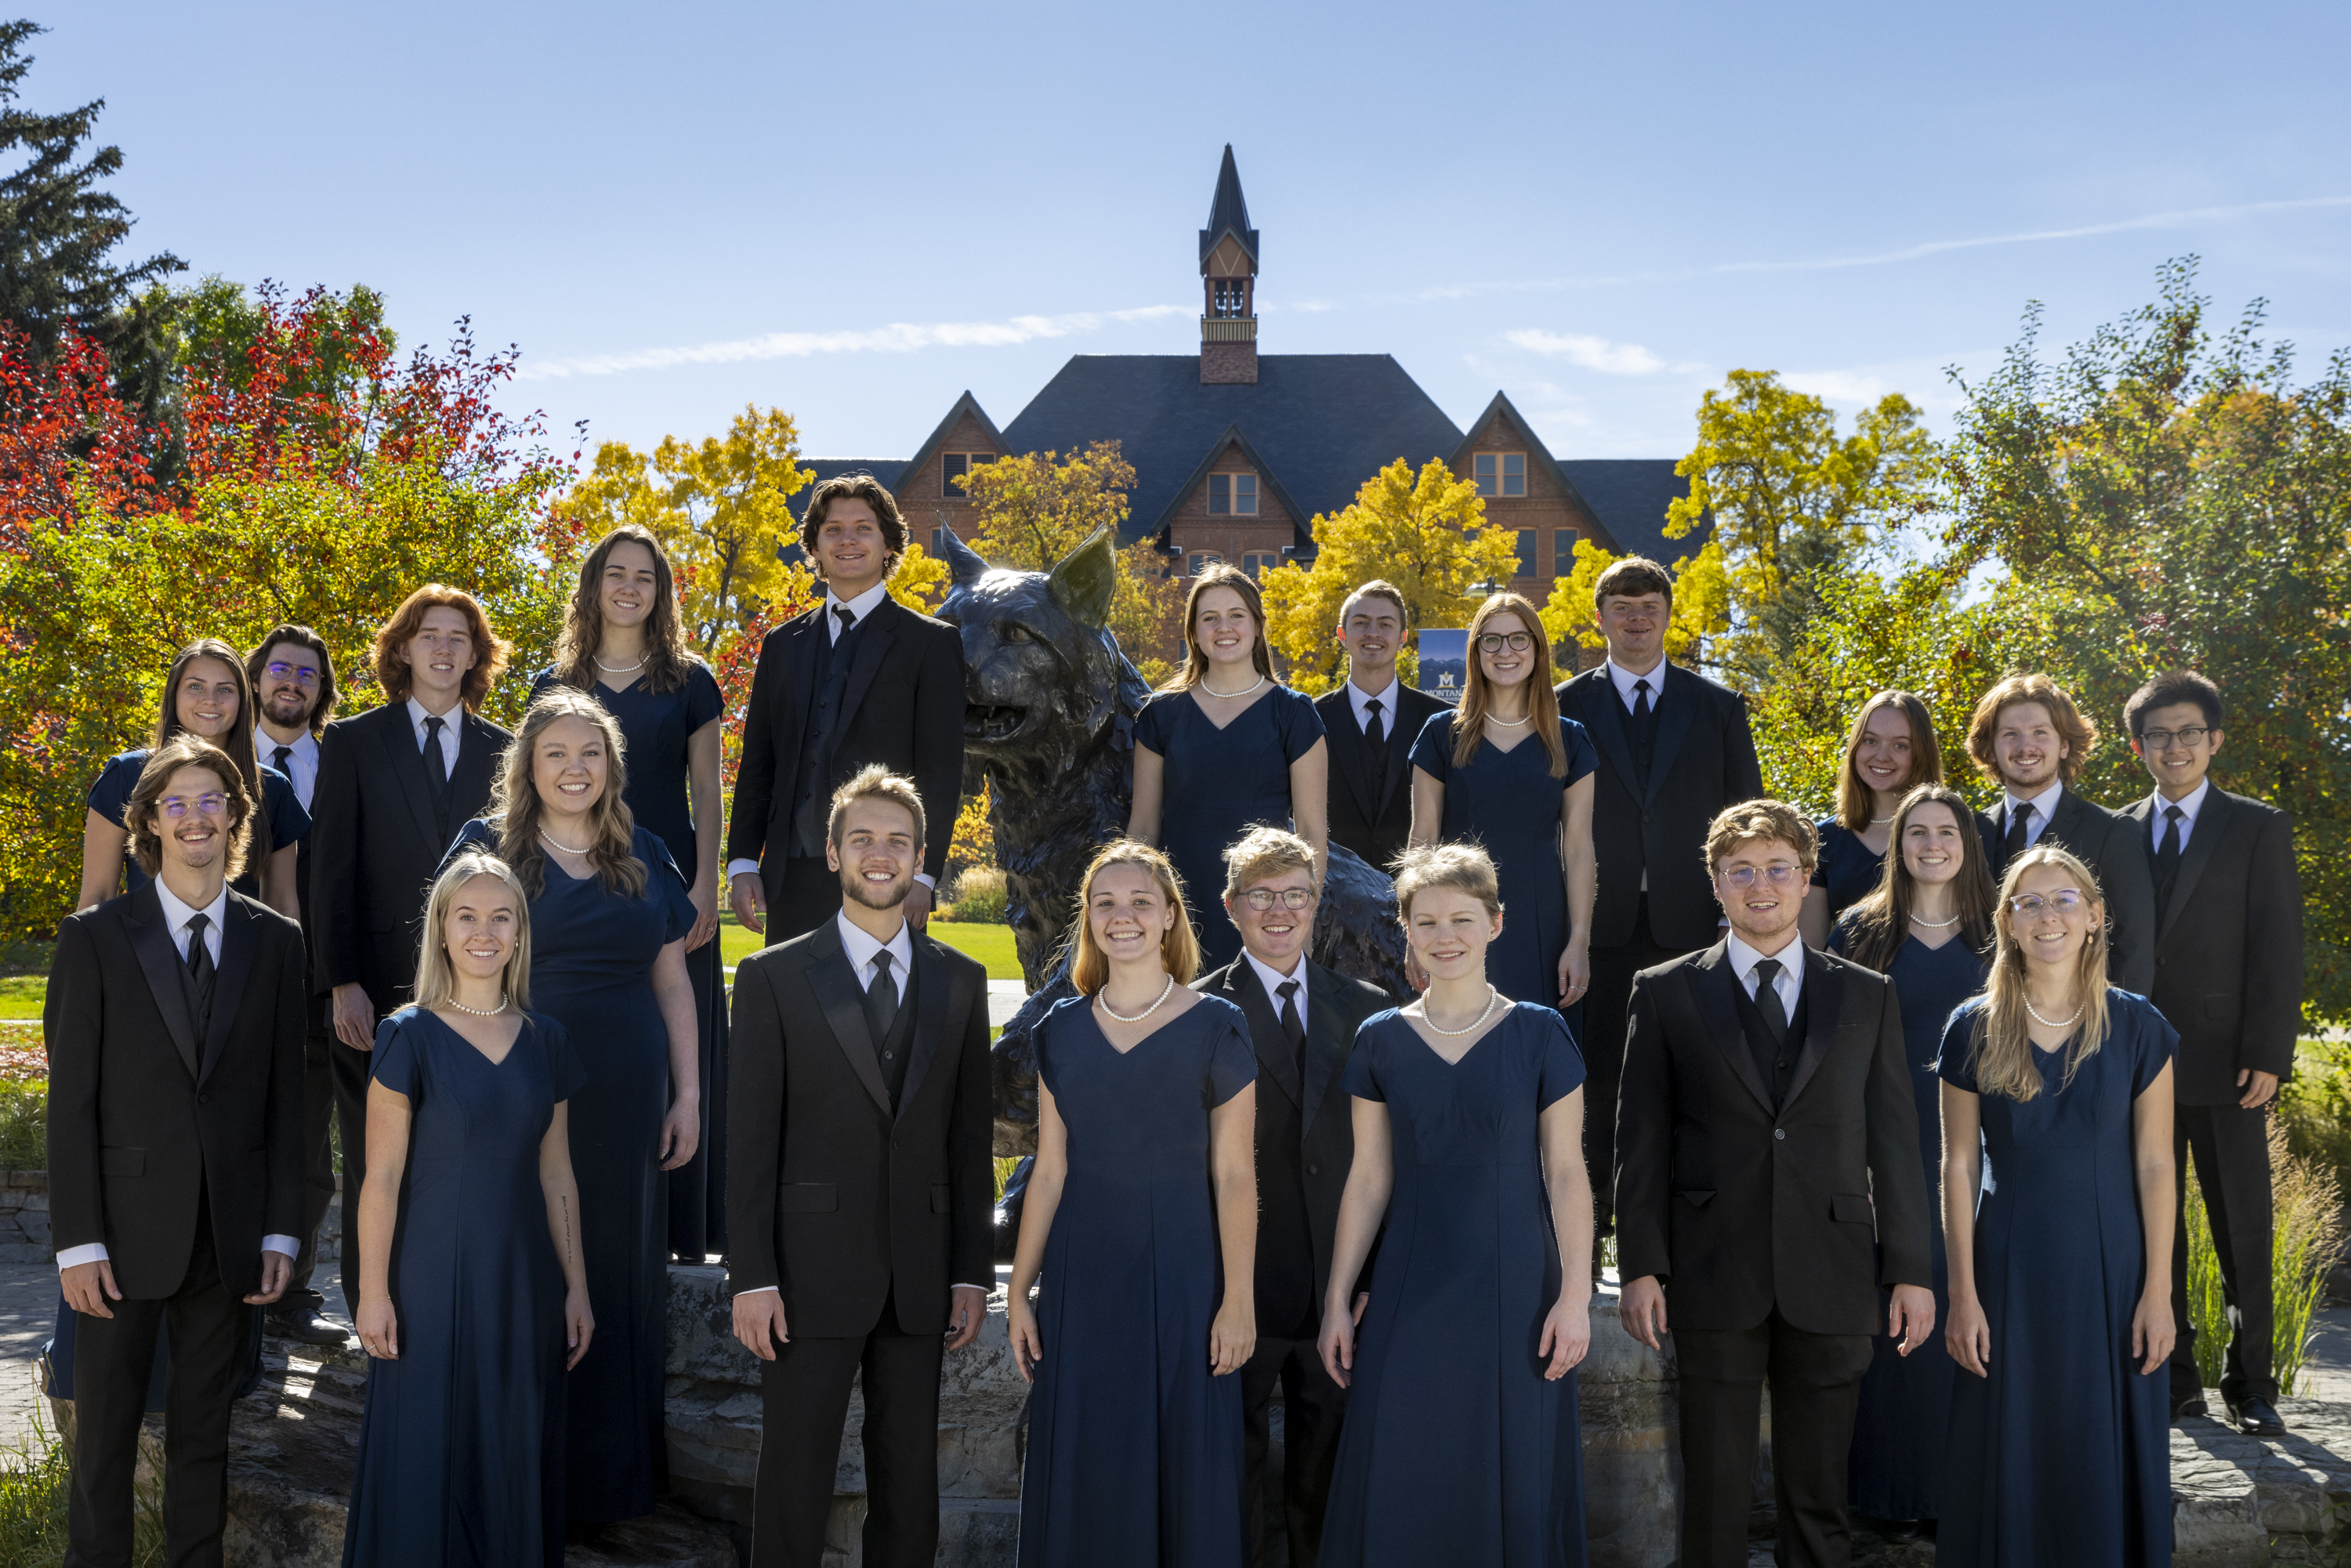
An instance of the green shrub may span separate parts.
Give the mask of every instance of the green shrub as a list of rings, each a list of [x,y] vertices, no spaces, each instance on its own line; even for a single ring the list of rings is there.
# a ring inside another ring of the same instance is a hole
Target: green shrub
[[[46,1080],[0,1080],[0,1170],[41,1170],[47,1167],[46,1124]],[[5,1559],[0,1559],[0,1568],[5,1568]]]
[[[2273,1300],[2273,1366],[2282,1392],[2294,1394],[2327,1276],[2341,1253],[2345,1232],[2339,1171],[2323,1161],[2294,1153],[2285,1127],[2273,1122],[2270,1133],[2273,1218],[2271,1261]],[[2200,1184],[2192,1178],[2187,1183],[2188,1301],[2189,1319],[2196,1332],[2195,1356],[2202,1384],[2209,1388],[2220,1385],[2230,1331],[2222,1282]]]
[[[2306,1039],[2298,1043],[2294,1077],[2282,1087],[2278,1101],[2278,1121],[2285,1130],[2288,1145],[2294,1155],[2328,1169],[2346,1200],[2351,1200],[2351,1045]]]
[[[976,866],[966,871],[958,880],[951,902],[952,909],[943,917],[956,923],[1000,924],[1005,920],[1008,907],[1005,873],[999,868],[992,866]]]

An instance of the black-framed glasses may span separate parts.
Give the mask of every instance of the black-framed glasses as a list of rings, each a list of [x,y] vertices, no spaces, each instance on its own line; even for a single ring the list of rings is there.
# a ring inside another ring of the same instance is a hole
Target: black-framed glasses
[[[1524,632],[1506,633],[1482,633],[1478,640],[1481,651],[1489,653],[1499,653],[1506,648],[1511,652],[1523,652],[1532,646],[1532,635]]]
[[[1775,888],[1785,888],[1802,873],[1802,867],[1786,862],[1774,862],[1765,867],[1740,866],[1723,871],[1720,875],[1732,886],[1742,890],[1751,888],[1760,873]]]
[[[274,661],[266,665],[266,674],[273,679],[282,681],[291,680],[305,687],[316,686],[319,680],[319,672],[314,668],[281,661]]]
[[[1298,911],[1312,905],[1317,900],[1317,893],[1310,888],[1293,888],[1276,891],[1253,887],[1241,895],[1250,909],[1259,913],[1270,911],[1278,899],[1286,910]]]
[[[225,811],[227,796],[221,792],[206,792],[192,798],[178,796],[163,796],[158,803],[165,816],[173,819],[182,819],[192,806],[204,816],[217,816]]]
[[[2010,899],[2010,907],[2020,917],[2029,919],[2037,917],[2047,910],[2053,909],[2062,916],[2070,916],[2085,908],[2089,901],[2079,889],[2066,888],[2046,896],[2028,894]]]
[[[2208,737],[2210,732],[2208,727],[2195,726],[2174,730],[2147,729],[2141,736],[2142,745],[2148,749],[2158,750],[2168,749],[2173,742],[2191,749],[2201,745]]]

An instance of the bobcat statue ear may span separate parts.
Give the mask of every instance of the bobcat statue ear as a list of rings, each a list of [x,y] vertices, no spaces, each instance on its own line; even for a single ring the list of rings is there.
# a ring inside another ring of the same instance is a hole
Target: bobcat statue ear
[[[1102,629],[1105,624],[1117,581],[1113,536],[1110,528],[1100,528],[1050,570],[1049,590],[1053,601],[1070,616],[1090,628]]]
[[[976,584],[990,569],[987,562],[961,540],[951,528],[943,530],[945,538],[943,555],[950,569],[951,586],[960,588]]]

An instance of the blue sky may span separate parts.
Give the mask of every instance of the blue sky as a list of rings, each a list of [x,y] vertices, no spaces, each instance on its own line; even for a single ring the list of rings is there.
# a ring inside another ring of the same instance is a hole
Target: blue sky
[[[1944,423],[1955,401],[1944,368],[1988,369],[2035,298],[2055,343],[2151,298],[2157,265],[2191,251],[2223,316],[2260,295],[2310,375],[2351,333],[2351,120],[2343,113],[2351,8],[2337,5],[517,5],[411,0],[398,6],[52,0],[25,97],[34,108],[106,98],[101,131],[128,158],[113,187],[141,218],[134,243],[237,279],[377,286],[412,342],[469,313],[483,340],[523,349],[515,403],[635,444],[716,432],[747,402],[792,411],[811,455],[904,457],[967,387],[1004,424],[1071,352],[1193,352],[1199,300],[1196,246],[1223,143],[1233,142],[1261,246],[1264,351],[1392,352],[1458,423],[1504,389],[1561,457],[1676,455],[1688,447],[1698,394],[1733,367],[1776,369],[1841,406],[1900,389]]]

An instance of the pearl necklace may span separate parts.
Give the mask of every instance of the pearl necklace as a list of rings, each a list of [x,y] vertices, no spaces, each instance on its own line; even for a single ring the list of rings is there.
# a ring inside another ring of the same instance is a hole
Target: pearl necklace
[[[1171,972],[1167,977],[1162,991],[1155,1001],[1140,1012],[1131,1016],[1119,1014],[1108,1004],[1104,991],[1097,991],[1093,999],[1112,1019],[1127,1023],[1136,1022],[1147,1018],[1160,1007],[1173,991],[1175,984]]]
[[[548,844],[566,853],[585,858],[591,852],[593,846],[589,849],[575,849],[556,841],[542,829],[538,831],[538,836]]]
[[[2075,1013],[2064,1020],[2054,1020],[2045,1018],[2032,1006],[2028,996],[2023,999],[2026,1009],[2032,1019],[2045,1028],[2057,1029],[2069,1029],[2084,1016],[2086,1004],[2078,1005]]]
[[[1499,999],[1499,993],[1489,981],[1488,1002],[1479,1016],[1469,1025],[1458,1030],[1448,1030],[1436,1024],[1428,1013],[1426,1002],[1423,1001],[1423,1022],[1435,1032],[1449,1037],[1458,1037],[1473,1032],[1486,1022]]]
[[[1943,929],[1958,924],[1960,918],[1957,915],[1941,922],[1929,921],[1913,913],[1909,917],[1911,923],[1932,929]]]
[[[1489,712],[1484,716],[1486,722],[1506,727],[1520,727],[1531,722],[1531,714],[1516,720],[1504,720]]]
[[[611,674],[627,674],[641,670],[649,662],[650,654],[642,656],[636,664],[627,666],[621,666],[611,664],[598,657],[594,661],[599,669]]]
[[[1200,688],[1209,695],[1221,698],[1230,700],[1250,695],[1266,685],[1270,677],[1260,673],[1257,681],[1250,686],[1240,691],[1228,693],[1216,691],[1204,678],[1199,682]]]
[[[477,1017],[494,1017],[504,1012],[507,1006],[507,999],[502,993],[499,1004],[492,1009],[482,1009],[472,1008],[450,998],[444,1004],[454,1009]]]
[[[1870,826],[1883,825],[1894,820],[1895,813],[1883,817],[1873,817],[1868,820]]]

